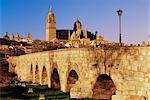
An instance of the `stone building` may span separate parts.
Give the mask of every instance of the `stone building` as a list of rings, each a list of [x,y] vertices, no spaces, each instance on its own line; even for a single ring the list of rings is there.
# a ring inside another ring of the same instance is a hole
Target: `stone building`
[[[3,38],[9,40],[10,39],[8,35],[8,32],[5,32],[5,34]]]
[[[89,38],[91,40],[97,39],[95,38],[95,34],[93,34],[93,33],[86,30],[81,27],[81,23],[78,18],[76,22],[75,20],[74,27],[73,29],[56,29],[56,18],[52,10],[52,8],[50,8],[50,12],[48,14],[46,22],[46,41],[50,42],[51,40],[56,39],[60,40],[61,41],[67,41],[71,39],[71,38],[74,39],[76,38],[74,35],[77,34],[75,35],[79,34],[78,35],[81,33],[85,38]],[[82,38],[83,38],[82,36],[78,36]],[[73,37],[72,35],[73,34]]]
[[[28,33],[26,38],[21,37],[18,32],[17,34],[16,32],[15,36],[13,32],[11,37],[10,35],[9,37],[8,32],[5,32],[5,36],[4,34],[3,38],[0,38],[0,52],[5,54],[12,55],[10,56],[14,55],[18,55],[27,53],[31,53],[32,48],[32,44],[33,40],[32,41],[31,37],[30,33]]]
[[[52,10],[52,8],[50,8],[50,12],[48,14],[46,22],[46,41],[49,41],[56,38],[56,18]]]
[[[8,35],[8,32],[5,32],[5,36],[4,34],[3,39],[13,41],[22,42],[26,42],[30,44],[33,42],[32,37],[31,39],[31,35],[28,31],[27,36],[27,37],[24,38],[20,36],[18,32],[15,34],[13,32],[11,36]]]

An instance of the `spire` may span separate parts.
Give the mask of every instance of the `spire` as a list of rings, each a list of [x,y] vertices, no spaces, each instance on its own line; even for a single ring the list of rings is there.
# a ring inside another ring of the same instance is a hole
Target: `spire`
[[[52,12],[52,7],[50,7],[49,15],[54,15],[53,10]]]
[[[50,11],[52,14],[52,7],[50,7]]]
[[[8,32],[5,32],[5,34],[3,38],[6,39],[10,40],[9,39]]]
[[[79,18],[77,18],[76,23],[80,23],[81,24],[81,22],[79,20]]]
[[[27,34],[27,39],[31,39],[31,35],[29,31]]]
[[[19,36],[18,32],[17,32],[15,37],[18,38],[19,38]]]
[[[14,40],[15,39],[14,32],[12,34],[12,40]]]

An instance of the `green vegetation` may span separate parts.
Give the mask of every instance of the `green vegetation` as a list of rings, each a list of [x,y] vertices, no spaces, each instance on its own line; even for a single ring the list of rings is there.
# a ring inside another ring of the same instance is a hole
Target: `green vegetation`
[[[37,85],[33,86],[35,85],[30,85],[27,83],[25,84],[28,84],[27,87],[15,86],[15,87],[10,85],[6,87],[0,88],[0,92],[1,90],[0,95],[1,95],[0,100],[3,99],[12,99],[10,98],[19,100],[22,99],[20,100],[24,99],[33,100],[38,100],[40,96],[40,95],[44,95],[45,99],[48,100],[70,100],[70,98],[69,94],[63,92],[59,90],[54,90],[47,87],[49,86],[44,85],[46,86]],[[82,99],[79,100],[93,100],[95,99],[87,98],[84,98]],[[29,88],[32,88],[33,90],[33,92],[28,93]],[[74,100],[73,98],[72,100]]]
[[[1,95],[0,99],[12,98],[15,99],[28,99],[33,100],[31,99],[37,100],[40,96],[41,94],[44,95],[46,100],[52,99],[56,100],[57,99],[62,99],[69,100],[70,98],[69,94],[63,92],[59,90],[54,90],[50,89],[46,86],[39,86],[41,85],[35,86],[29,86],[25,87],[17,86],[14,87],[10,85],[9,86],[1,88],[0,91],[1,91],[0,94]],[[29,87],[31,88],[31,87],[33,88],[33,92],[28,93]]]
[[[67,99],[71,98],[68,96],[70,95],[59,90],[55,90],[49,89],[47,85],[42,86],[40,85],[35,86],[31,85],[27,85],[27,87],[32,88],[33,88],[33,91],[35,92],[31,93],[26,93],[22,95],[24,95],[31,98],[34,97],[39,97],[41,93],[42,94],[44,95],[46,99],[63,99],[63,98]]]

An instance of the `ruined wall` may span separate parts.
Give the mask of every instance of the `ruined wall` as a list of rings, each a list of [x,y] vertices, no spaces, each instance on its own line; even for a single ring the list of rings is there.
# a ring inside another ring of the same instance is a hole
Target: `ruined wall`
[[[79,78],[74,84],[71,84],[70,94],[71,98],[95,98],[108,99],[109,96],[113,100],[140,100],[144,98],[150,99],[150,85],[150,47],[106,47],[104,48],[98,48],[94,49],[80,48],[65,49],[50,51],[35,53],[20,56],[16,58],[17,60],[16,64],[15,71],[18,75],[21,81],[32,81],[33,83],[48,84],[49,87],[51,87],[51,76],[54,68],[56,68],[58,71],[60,82],[60,87],[62,91],[66,92],[68,87],[67,81],[70,70],[75,70]],[[46,79],[43,79],[43,67],[47,68],[46,69]],[[109,85],[110,89],[105,88],[105,84]],[[97,85],[101,85],[97,91],[95,87],[98,86]],[[103,91],[105,95],[95,96],[102,93]],[[101,75],[107,77],[100,77]],[[43,80],[47,81],[43,83]],[[32,65],[32,70],[30,69]],[[38,80],[36,79],[38,75]],[[37,70],[38,67],[38,72]]]

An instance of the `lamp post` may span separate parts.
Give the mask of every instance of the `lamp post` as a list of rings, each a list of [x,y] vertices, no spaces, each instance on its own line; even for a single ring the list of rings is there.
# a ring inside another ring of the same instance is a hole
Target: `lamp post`
[[[120,8],[117,12],[119,17],[119,43],[122,44],[121,31],[121,16],[123,12]]]

